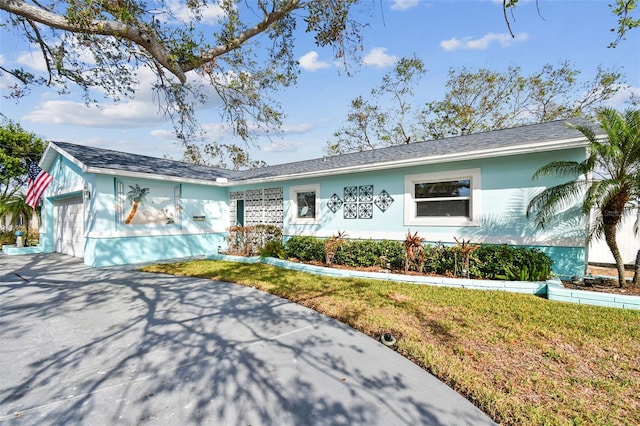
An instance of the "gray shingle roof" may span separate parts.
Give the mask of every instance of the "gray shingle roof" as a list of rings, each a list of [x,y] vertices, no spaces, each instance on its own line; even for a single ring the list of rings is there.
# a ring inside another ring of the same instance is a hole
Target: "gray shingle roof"
[[[389,162],[441,156],[455,154],[472,154],[479,151],[512,147],[576,138],[580,138],[582,134],[578,131],[568,126],[567,122],[577,125],[590,125],[597,133],[601,133],[592,122],[581,119],[572,120],[562,120],[454,137],[409,144],[328,157],[270,166],[244,172],[242,179],[249,179],[272,178],[278,176],[325,171]]]
[[[216,178],[230,178],[236,174],[232,171],[177,161],[98,148],[62,142],[52,142],[57,146],[76,159],[87,167],[107,169],[124,172],[152,174],[177,177],[187,179],[210,180],[215,181]]]
[[[498,150],[561,140],[568,140],[582,137],[580,132],[568,126],[566,122],[592,126],[597,133],[602,133],[601,129],[586,120],[577,119],[573,120],[561,120],[506,129],[377,149],[347,154],[264,167],[247,171],[233,171],[191,164],[182,162],[60,142],[53,142],[86,166],[124,172],[145,173],[191,179],[214,181],[218,178],[225,178],[231,181],[241,181],[257,179],[270,179],[298,174],[328,172],[332,170],[345,169],[396,161],[424,159],[446,155],[470,155],[487,150]]]

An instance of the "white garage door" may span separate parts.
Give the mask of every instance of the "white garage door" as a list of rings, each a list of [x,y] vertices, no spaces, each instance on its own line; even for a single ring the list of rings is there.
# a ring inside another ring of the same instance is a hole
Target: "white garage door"
[[[55,251],[61,253],[81,258],[84,257],[84,228],[83,201],[81,197],[72,198],[57,200],[54,204],[54,237]]]

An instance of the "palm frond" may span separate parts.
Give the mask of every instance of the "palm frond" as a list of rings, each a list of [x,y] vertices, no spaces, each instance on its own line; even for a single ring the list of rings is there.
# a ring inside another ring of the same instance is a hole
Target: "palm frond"
[[[588,233],[589,239],[605,236],[620,271],[623,260],[610,243],[616,239],[616,234],[621,228],[625,216],[635,211],[636,218],[634,232],[640,234],[640,110],[627,109],[623,114],[612,108],[602,108],[597,111],[597,117],[601,127],[606,135],[604,139],[599,138],[592,127],[583,125],[571,126],[581,132],[588,141],[588,155],[584,162],[572,164],[559,162],[552,162],[536,171],[534,178],[545,176],[567,176],[571,171],[575,172],[579,169],[575,164],[580,164],[580,174],[585,177],[544,190],[532,198],[527,209],[527,218],[534,214],[537,225],[543,227],[559,212],[565,210],[569,202],[581,196],[581,213],[591,216]],[[620,283],[624,283],[624,277],[620,275]]]
[[[588,188],[588,182],[583,180],[574,180],[544,190],[532,197],[527,207],[526,215],[529,219],[532,215],[537,225],[543,227],[558,211],[562,211],[575,205],[580,200],[584,193]]]
[[[574,179],[588,171],[585,167],[585,162],[567,161],[553,161],[539,168],[534,174],[532,179],[536,180],[542,177],[552,176],[565,177],[569,177]]]

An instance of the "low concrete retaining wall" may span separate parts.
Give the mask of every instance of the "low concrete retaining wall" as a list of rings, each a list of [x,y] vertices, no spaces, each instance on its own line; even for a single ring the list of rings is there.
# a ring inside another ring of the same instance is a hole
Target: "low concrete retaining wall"
[[[547,298],[550,300],[575,303],[620,308],[640,310],[640,297],[636,296],[613,294],[580,290],[576,290],[564,288],[549,287],[547,290]]]
[[[544,296],[546,292],[547,282],[532,282],[489,280],[478,280],[459,278],[421,276],[378,272],[371,272],[331,268],[287,261],[274,258],[232,256],[220,254],[211,254],[206,257],[213,260],[224,260],[245,263],[264,263],[279,267],[302,272],[320,275],[347,278],[356,278],[379,279],[399,282],[471,289],[506,291]]]
[[[245,263],[263,263],[282,268],[313,274],[345,278],[364,278],[377,279],[418,284],[481,290],[494,290],[535,295],[556,301],[620,308],[640,310],[640,296],[630,296],[566,289],[559,280],[550,280],[543,282],[506,281],[498,280],[478,280],[458,278],[434,277],[349,270],[324,267],[299,263],[273,258],[247,257],[218,254],[210,254],[205,257],[212,260],[222,260]]]
[[[42,253],[43,251],[42,246],[21,247],[17,247],[14,245],[2,245],[2,252],[9,255],[32,254]]]

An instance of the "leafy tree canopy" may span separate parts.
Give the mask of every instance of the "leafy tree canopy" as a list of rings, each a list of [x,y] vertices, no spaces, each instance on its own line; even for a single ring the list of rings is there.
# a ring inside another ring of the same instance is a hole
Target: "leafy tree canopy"
[[[637,0],[614,0],[607,5],[612,9],[612,13],[616,19],[616,27],[609,30],[615,34],[615,39],[607,46],[614,49],[621,41],[625,40],[628,32],[629,31],[640,26],[640,15],[637,8],[638,4]],[[503,9],[505,20],[509,28],[511,35],[514,36],[511,26],[512,16],[510,17],[509,12],[515,9],[520,0],[503,0]],[[538,14],[543,15],[539,4],[539,0],[535,0],[538,7]]]
[[[277,90],[295,83],[299,67],[294,57],[296,30],[303,29],[313,37],[317,45],[332,47],[336,57],[346,65],[357,58],[362,47],[361,28],[368,23],[354,20],[355,12],[362,19],[362,9],[368,7],[373,11],[377,3],[358,0],[190,0],[185,2],[128,0],[52,0],[44,3],[33,0],[0,0],[0,9],[8,13],[6,21],[23,39],[42,51],[47,71],[38,76],[22,68],[8,69],[0,66],[0,73],[15,77],[12,96],[21,97],[34,85],[48,85],[65,92],[75,85],[83,90],[87,101],[93,101],[91,89],[114,99],[134,95],[137,70],[145,66],[155,74],[156,99],[164,113],[173,119],[179,138],[191,139],[198,135],[193,108],[213,92],[223,100],[223,117],[244,140],[251,139],[261,128],[278,129],[284,115],[272,97]],[[614,45],[624,38],[626,32],[640,24],[637,18],[636,0],[615,0],[610,6],[618,21]],[[509,12],[518,5],[518,0],[504,0],[505,19],[510,28]]]
[[[350,11],[358,0],[222,0],[217,2],[198,0],[184,2],[127,0],[53,0],[47,3],[24,0],[0,0],[0,8],[8,12],[8,22],[26,40],[41,50],[48,70],[42,75],[35,75],[23,69],[0,69],[16,79],[12,95],[20,98],[33,84],[53,86],[65,93],[72,85],[81,87],[87,101],[93,101],[90,89],[97,88],[99,92],[116,100],[135,94],[136,70],[145,66],[154,73],[156,98],[164,113],[173,119],[179,137],[186,139],[198,136],[193,107],[214,92],[224,103],[223,119],[232,125],[236,134],[246,140],[253,137],[258,125],[273,129],[280,125],[283,117],[278,104],[271,99],[273,92],[296,82],[298,67],[294,57],[295,31],[299,25],[314,36],[317,45],[333,47],[336,57],[347,63],[359,55],[361,24],[351,19]]]
[[[380,86],[372,90],[369,97],[360,96],[351,101],[351,106],[344,125],[334,133],[334,139],[327,144],[326,151],[331,155],[405,143],[462,135],[560,119],[581,117],[593,118],[596,108],[623,88],[625,84],[625,76],[616,70],[599,68],[591,81],[580,79],[580,72],[567,61],[556,66],[548,64],[529,75],[524,75],[520,67],[512,66],[503,72],[484,68],[475,70],[465,67],[450,70],[443,98],[425,102],[422,107],[416,103],[412,89],[427,72],[421,60],[414,58],[400,60],[396,68],[384,77]],[[631,99],[632,104],[638,99]]]
[[[201,148],[198,144],[190,143],[186,143],[182,160],[189,163],[234,170],[242,170],[258,168],[268,164],[261,160],[252,160],[245,149],[237,144],[230,144],[210,143]]]
[[[599,67],[595,77],[589,81],[580,79],[580,71],[566,61],[556,66],[547,63],[539,70],[529,75],[523,75],[521,67],[511,66],[505,73],[484,68],[476,71],[464,67],[457,70],[450,70],[446,85],[447,91],[443,99],[427,103],[420,117],[422,128],[429,139],[468,134],[527,124],[546,122],[564,118],[591,117],[595,116],[595,109],[622,89],[625,77],[615,69],[605,69]]]
[[[27,179],[27,159],[38,162],[46,146],[46,142],[37,137],[32,133],[27,132],[17,123],[7,120],[0,127],[0,199],[4,199],[12,196],[18,192],[26,183]]]
[[[345,126],[334,132],[334,140],[327,144],[327,151],[330,155],[376,148],[382,146],[396,145],[410,142],[412,137],[416,136],[412,123],[413,117],[412,110],[414,106],[412,102],[414,94],[413,89],[427,71],[422,60],[415,57],[400,59],[391,71],[383,76],[381,84],[371,90],[369,99],[359,95],[349,103],[351,108],[347,116]]]

